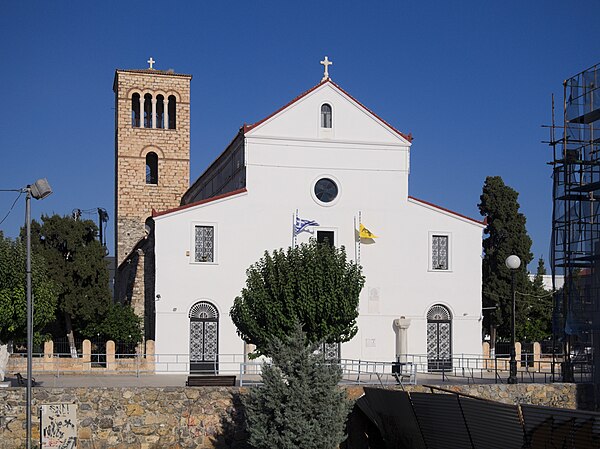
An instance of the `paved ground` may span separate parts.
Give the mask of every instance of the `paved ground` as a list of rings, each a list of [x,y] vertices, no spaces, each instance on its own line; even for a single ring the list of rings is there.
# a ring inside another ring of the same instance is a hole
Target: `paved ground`
[[[134,375],[98,375],[66,374],[58,376],[54,374],[35,374],[36,386],[46,388],[81,387],[178,387],[185,386],[187,374],[176,374],[142,375],[138,377]],[[417,377],[417,384],[429,384],[437,385],[446,384],[489,383],[494,383],[494,378],[490,377],[475,379],[469,379],[465,377],[447,377],[442,380],[442,376],[438,374],[425,374],[419,373]],[[361,384],[381,385],[378,379],[371,376],[371,378],[361,377]],[[5,380],[11,382],[13,387],[18,385],[14,377],[8,376]],[[394,379],[382,379],[384,384],[393,385]],[[343,384],[356,383],[355,378],[350,382],[344,380]],[[543,377],[535,380],[543,382]]]
[[[75,375],[67,374],[58,376],[50,374],[34,374],[36,386],[46,388],[79,387],[153,387],[184,386],[188,375],[180,374],[150,375],[141,375],[138,377],[134,375]],[[4,380],[11,381],[13,386],[17,386],[15,378],[9,376]]]

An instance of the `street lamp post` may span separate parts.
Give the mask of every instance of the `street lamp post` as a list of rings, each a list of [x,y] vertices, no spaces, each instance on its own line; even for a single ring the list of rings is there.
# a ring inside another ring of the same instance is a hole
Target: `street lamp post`
[[[26,445],[27,449],[31,449],[31,439],[32,419],[31,415],[32,391],[32,358],[33,336],[33,309],[32,290],[31,267],[31,197],[38,199],[43,199],[52,193],[52,189],[45,178],[36,181],[33,185],[29,185],[21,191],[26,192],[26,289],[27,311],[27,374],[26,397]]]
[[[512,302],[511,325],[510,359],[509,364],[509,376],[507,382],[510,384],[517,384],[517,366],[515,346],[515,317],[516,313],[515,300],[515,278],[516,270],[521,266],[521,261],[519,257],[515,255],[511,255],[506,258],[505,264],[511,273],[511,290]]]

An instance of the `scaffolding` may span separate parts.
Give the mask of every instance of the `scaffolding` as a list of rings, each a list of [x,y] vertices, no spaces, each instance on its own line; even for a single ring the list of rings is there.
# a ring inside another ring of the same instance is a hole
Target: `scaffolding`
[[[555,296],[553,323],[555,341],[561,343],[564,360],[563,377],[567,381],[573,379],[573,370],[584,369],[577,365],[583,360],[592,372],[595,383],[600,383],[598,364],[600,358],[600,250],[600,63],[563,82],[563,112],[562,123],[555,124],[553,99],[550,144],[553,149],[553,198],[551,262],[554,287],[558,276],[564,276],[564,286]]]

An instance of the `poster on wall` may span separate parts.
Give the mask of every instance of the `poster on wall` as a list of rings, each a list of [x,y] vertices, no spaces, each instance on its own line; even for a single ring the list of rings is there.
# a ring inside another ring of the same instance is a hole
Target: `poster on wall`
[[[42,449],[77,449],[77,424],[76,426],[77,405],[69,403],[62,403],[60,404],[45,404],[41,405],[41,432],[40,436]]]

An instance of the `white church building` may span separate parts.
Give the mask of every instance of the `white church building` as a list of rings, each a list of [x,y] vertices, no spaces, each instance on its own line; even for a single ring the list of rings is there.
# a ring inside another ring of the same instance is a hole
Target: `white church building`
[[[167,369],[170,355],[173,363],[189,359],[191,370],[214,366],[217,356],[242,355],[249,349],[237,334],[228,311],[246,283],[246,269],[268,251],[306,242],[311,237],[345,247],[348,256],[361,264],[366,280],[360,299],[357,336],[337,349],[340,358],[392,362],[402,353],[426,356],[431,369],[451,366],[451,356],[481,355],[481,284],[482,222],[409,195],[411,137],[402,133],[357,101],[329,78],[327,64],[322,81],[258,123],[242,126],[229,145],[184,194],[179,207],[153,211],[155,272],[154,291],[155,339],[160,369]],[[296,216],[317,222],[294,237],[293,223]],[[377,238],[359,238],[359,223],[367,227]]]

